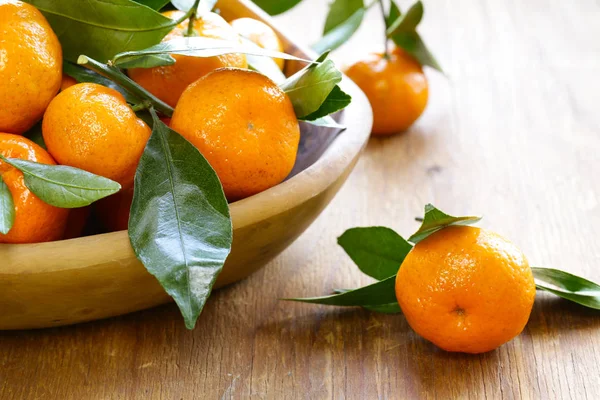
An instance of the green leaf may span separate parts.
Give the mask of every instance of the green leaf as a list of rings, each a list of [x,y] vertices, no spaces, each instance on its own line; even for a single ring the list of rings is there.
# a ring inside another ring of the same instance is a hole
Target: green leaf
[[[444,72],[442,68],[433,55],[426,46],[419,34],[416,32],[401,32],[392,36],[391,38],[398,47],[403,49],[412,56],[423,66],[429,66],[437,70],[442,73]]]
[[[9,233],[14,224],[15,218],[15,207],[12,195],[8,187],[0,175],[0,233],[5,235]]]
[[[42,129],[42,121],[40,121],[34,125],[31,129],[24,134],[24,136],[46,150],[47,149],[43,138]]]
[[[149,48],[142,50],[120,53],[115,56],[112,61],[113,65],[123,68],[146,68],[167,65],[172,62],[165,63],[166,57],[170,54],[175,54],[199,57],[210,57],[234,53],[252,54],[251,55],[286,59],[311,63],[312,61],[293,56],[285,53],[274,51],[264,49],[258,46],[250,46],[236,43],[224,40],[202,37],[188,37],[184,38],[179,38],[158,44]]]
[[[271,15],[278,15],[292,8],[301,2],[303,0],[254,0],[255,5],[256,4],[266,12]]]
[[[386,279],[391,276],[396,275],[407,254],[409,253],[413,246],[390,228],[382,227],[368,227],[364,228],[353,228],[348,230],[338,238],[338,243],[346,252],[362,272],[378,280]]]
[[[323,32],[325,34],[331,31],[340,25],[344,24],[357,10],[364,9],[364,4],[363,0],[334,0],[331,4],[326,20]]]
[[[111,88],[120,92],[128,103],[133,104],[139,104],[141,100],[111,80],[85,67],[66,61],[63,64],[63,73],[73,78],[79,83],[95,83]]]
[[[346,93],[342,91],[339,85],[336,85],[321,105],[318,110],[300,119],[307,121],[313,121],[327,116],[343,109],[348,106],[351,102],[351,96]]]
[[[316,43],[311,47],[315,52],[320,53],[327,50],[334,50],[346,42],[358,29],[363,21],[366,10],[363,8],[359,8],[342,23],[330,30]]]
[[[133,0],[136,2],[158,11],[160,10],[170,2],[169,0]]]
[[[403,312],[397,302],[392,303],[372,306],[364,306],[362,307],[370,311],[387,314],[395,314]],[[333,292],[337,294],[348,292],[352,290],[344,289],[337,289]]]
[[[79,55],[84,54],[104,62],[110,59],[119,52],[143,49],[158,43],[177,23],[149,7],[131,0],[25,0],[40,10],[45,16],[60,40],[65,58],[75,63]]]
[[[423,240],[432,234],[448,226],[455,225],[470,225],[479,221],[481,217],[472,216],[460,217],[456,217],[448,215],[436,208],[430,204],[425,205],[425,215],[421,226],[418,231],[407,240],[415,244]]]
[[[296,115],[299,119],[303,119],[318,111],[336,86],[342,79],[342,75],[331,60],[322,61],[327,57],[328,52],[320,56],[317,60],[318,64],[313,64],[306,67],[290,77],[283,83],[280,86],[288,95],[293,104]]]
[[[397,33],[402,32],[414,32],[416,28],[421,21],[424,13],[424,9],[423,5],[421,1],[418,1],[414,4],[413,4],[407,12],[396,19],[387,30],[388,36],[392,36]]]
[[[423,4],[419,0],[409,9],[407,13],[402,15],[397,13],[395,7],[399,13],[399,9],[393,1],[390,11],[390,15],[386,22],[387,30],[387,34],[394,42],[398,47],[403,49],[417,60],[423,66],[429,66],[443,73],[443,70],[433,55],[429,50],[416,30],[417,27],[423,17],[424,11]],[[396,17],[394,21],[390,22],[393,17]]]
[[[188,328],[192,329],[206,302],[217,278],[230,251],[232,239],[232,225],[227,202],[219,178],[206,160],[194,146],[159,120],[152,109],[154,124],[153,131],[139,164],[135,179],[134,194],[129,223],[129,237],[136,256],[156,278],[178,305]]]
[[[376,306],[387,305],[396,301],[395,290],[395,275],[391,277],[364,287],[337,294],[322,297],[302,298],[291,298],[286,300],[318,304],[342,306]]]
[[[402,311],[398,303],[396,302],[392,302],[394,303],[383,304],[385,305],[371,306],[365,306],[364,308],[370,311],[386,314],[395,314],[402,313]]]
[[[395,0],[391,0],[390,4],[391,3],[389,12],[385,22],[386,22],[386,29],[390,28],[390,27],[402,14],[400,8]]]
[[[600,285],[583,278],[560,270],[534,267],[532,269],[534,277],[536,281],[536,287],[541,290],[547,291],[560,297],[590,308],[600,310]]]
[[[121,187],[118,183],[106,178],[73,167],[58,165],[48,165],[19,159],[0,157],[1,159],[19,170],[23,173],[25,184],[30,191],[47,204],[63,208],[77,208],[86,206],[98,200],[118,192]]]

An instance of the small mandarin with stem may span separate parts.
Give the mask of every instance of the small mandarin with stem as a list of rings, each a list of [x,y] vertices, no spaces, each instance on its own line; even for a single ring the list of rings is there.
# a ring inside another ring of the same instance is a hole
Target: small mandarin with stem
[[[373,135],[389,135],[405,131],[416,121],[426,108],[428,97],[428,82],[421,66],[415,59],[402,49],[397,48],[388,54],[371,54],[367,58],[352,65],[345,72],[363,91],[367,97],[373,110],[374,121],[372,131]]]

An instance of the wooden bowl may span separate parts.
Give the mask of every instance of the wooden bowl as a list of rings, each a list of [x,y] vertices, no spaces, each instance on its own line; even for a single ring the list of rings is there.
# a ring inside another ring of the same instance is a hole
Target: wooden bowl
[[[126,231],[54,242],[22,245],[0,244],[0,330],[39,328],[72,324],[119,315],[156,306],[171,300],[153,276],[148,273],[133,253]],[[340,188],[350,173],[369,137],[372,123],[372,115],[366,96],[348,79],[344,78],[341,87],[353,97],[353,102],[339,120],[348,128],[338,135],[336,131],[328,128],[315,128],[303,123],[301,143],[296,166],[290,178],[275,187],[254,196],[231,204],[234,234],[232,251],[216,284],[217,288],[241,280],[266,264],[293,242],[317,217]],[[218,5],[226,18],[249,17],[260,19],[272,26],[272,20],[251,2],[243,0],[221,0]],[[281,36],[288,52],[305,57],[314,57],[312,53],[293,44],[284,33],[274,27]],[[290,64],[287,71],[291,72],[301,66]]]

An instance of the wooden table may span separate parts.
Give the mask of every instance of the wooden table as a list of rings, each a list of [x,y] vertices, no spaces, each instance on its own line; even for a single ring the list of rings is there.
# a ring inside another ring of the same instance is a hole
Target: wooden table
[[[280,297],[324,294],[337,287],[355,287],[369,282],[336,244],[336,237],[352,226],[385,225],[409,235],[418,225],[413,219],[428,201],[454,214],[485,214],[483,224],[507,236],[525,251],[533,265],[562,268],[600,282],[600,203],[600,111],[600,4],[596,1],[529,0],[508,2],[497,0],[428,0],[422,33],[448,73],[448,79],[430,71],[431,99],[427,112],[409,132],[387,139],[372,139],[363,157],[347,184],[317,222],[291,247],[269,266],[245,281],[214,293],[195,332],[186,330],[176,308],[171,305],[109,320],[56,329],[0,333],[0,399],[246,399],[346,398],[350,399],[397,398],[598,398],[600,394],[600,314],[540,293],[525,332],[498,350],[478,356],[444,353],[415,335],[401,315],[386,316],[355,309],[341,309],[281,302]],[[295,36],[308,42],[317,39],[327,7],[323,0],[306,0],[302,5],[278,20],[294,30]],[[375,8],[355,40],[336,53],[337,60],[348,61],[378,46],[381,28]]]

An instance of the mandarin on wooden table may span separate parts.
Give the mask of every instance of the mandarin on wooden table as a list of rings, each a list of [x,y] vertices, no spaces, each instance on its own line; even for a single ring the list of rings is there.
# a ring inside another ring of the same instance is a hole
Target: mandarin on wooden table
[[[516,246],[496,233],[481,228],[462,226],[451,226],[438,231],[415,245],[400,267],[396,281],[396,296],[409,325],[420,335],[447,351],[473,353],[480,353],[492,350],[514,338],[523,330],[529,318],[535,297],[536,289],[532,272],[524,255]]]
[[[15,0],[0,0],[0,132],[22,134],[31,128],[42,116],[47,106],[60,88],[62,72],[62,49],[57,37],[44,17],[34,6]]]
[[[149,68],[133,68],[128,71],[129,76],[140,85],[171,106],[175,107],[183,91],[193,82],[217,68],[230,67],[247,68],[246,55],[233,53],[212,57],[197,57],[173,54],[172,57],[177,61],[172,65]],[[240,43],[240,37],[230,25],[219,15],[211,12],[204,14],[195,20],[193,26],[193,36],[217,39]],[[188,30],[188,20],[180,24],[164,38],[163,42],[185,37]],[[162,14],[176,21],[185,14],[180,11],[169,11]]]
[[[396,48],[386,56],[381,54],[370,54],[367,58],[352,65],[344,72],[361,88],[368,98],[373,110],[374,120],[372,134],[377,135],[389,135],[405,131],[418,119],[425,109],[428,99],[428,82],[421,66],[416,60],[403,50]]]
[[[15,218],[13,226],[7,234],[0,234],[0,243],[35,243],[52,241],[62,239],[69,213],[68,209],[57,208],[42,201],[27,188],[24,181],[23,173],[0,159],[0,177],[8,187],[13,199],[15,210]],[[44,164],[55,165],[54,159],[42,148],[33,142],[19,135],[0,133],[0,154],[7,158],[15,158]]]

